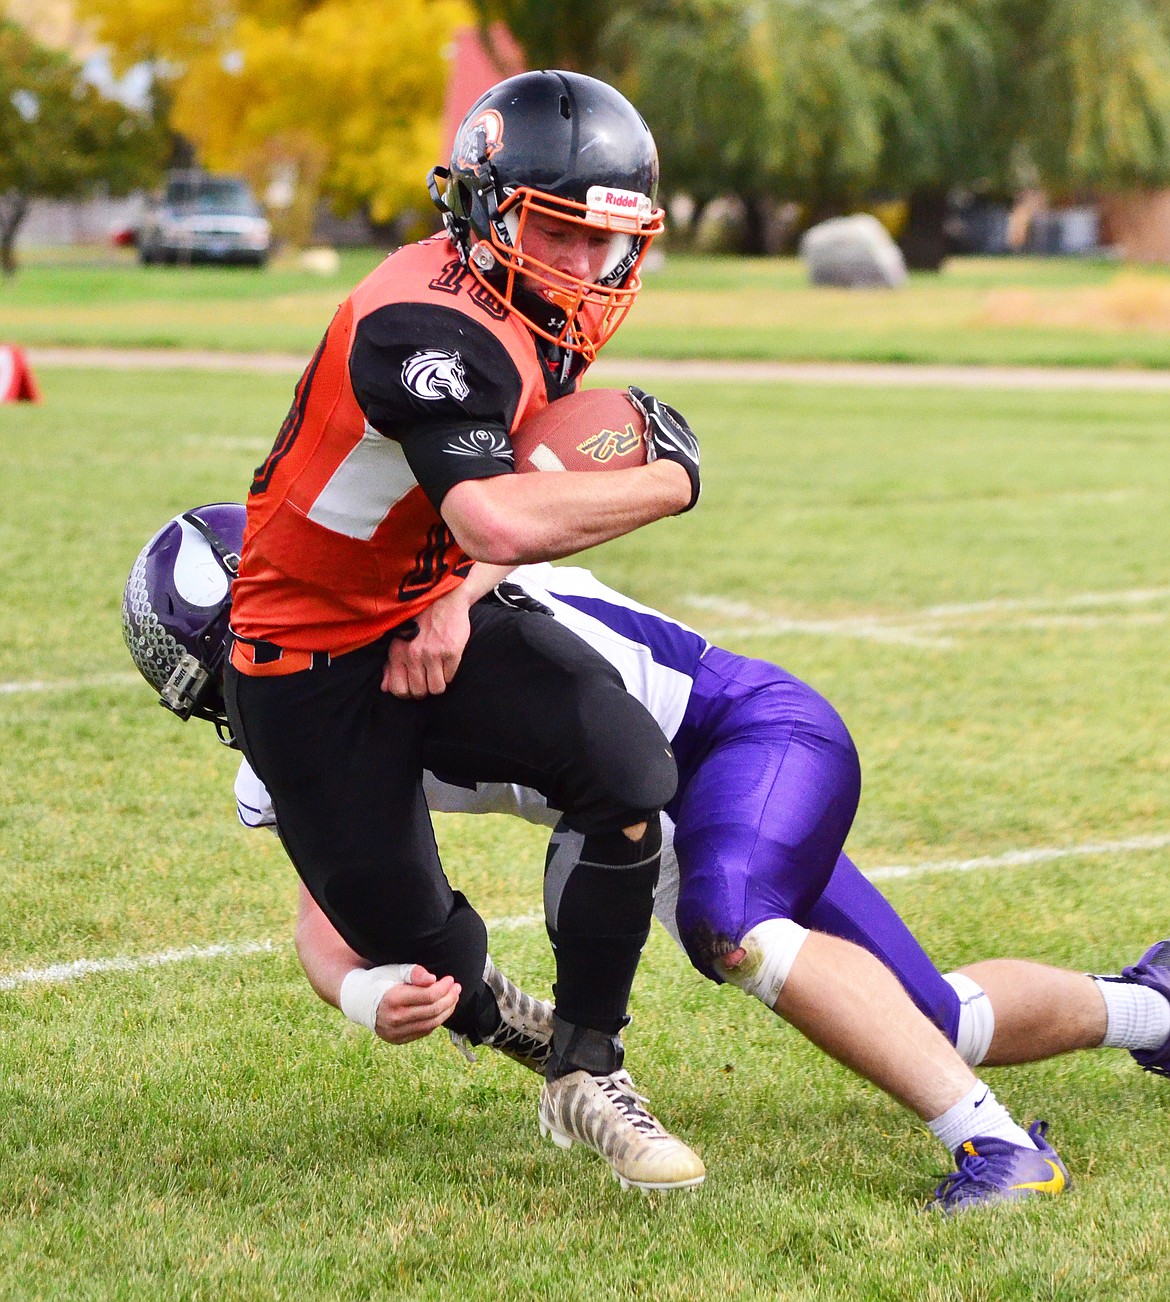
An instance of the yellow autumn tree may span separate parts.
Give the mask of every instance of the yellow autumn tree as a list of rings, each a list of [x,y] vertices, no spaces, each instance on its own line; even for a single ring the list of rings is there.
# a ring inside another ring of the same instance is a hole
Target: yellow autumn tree
[[[471,20],[462,0],[177,0],[80,0],[80,8],[97,22],[100,36],[114,48],[120,66],[150,60],[162,79],[169,123],[197,145],[201,157],[212,167],[256,171],[258,164],[303,186],[316,183],[342,213],[365,205],[375,220],[386,221],[423,201],[423,176],[439,156],[448,65],[445,53],[456,28]]]

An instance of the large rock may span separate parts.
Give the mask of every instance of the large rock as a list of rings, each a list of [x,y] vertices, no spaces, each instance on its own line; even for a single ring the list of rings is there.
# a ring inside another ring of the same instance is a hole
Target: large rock
[[[887,231],[873,215],[857,214],[851,216],[826,220],[810,228],[801,238],[799,251],[808,268],[811,284],[848,287],[898,287],[906,281],[907,273],[903,255]]]

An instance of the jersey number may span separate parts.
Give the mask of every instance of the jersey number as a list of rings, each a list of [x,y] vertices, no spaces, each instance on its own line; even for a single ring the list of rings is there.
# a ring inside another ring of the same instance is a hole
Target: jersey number
[[[453,565],[448,563],[447,554],[456,545],[453,536],[445,525],[440,523],[428,528],[426,543],[416,556],[414,567],[403,578],[398,589],[398,599],[403,602],[408,602],[424,595],[438,585],[449,572],[464,579],[472,568],[473,560],[461,552],[457,553],[458,558]]]
[[[448,294],[457,295],[465,288],[466,282],[470,277],[467,270],[458,259],[453,259],[444,265],[439,275],[428,284],[431,289]],[[507,309],[501,305],[481,283],[473,279],[468,294],[470,300],[495,320],[504,320],[507,315]]]

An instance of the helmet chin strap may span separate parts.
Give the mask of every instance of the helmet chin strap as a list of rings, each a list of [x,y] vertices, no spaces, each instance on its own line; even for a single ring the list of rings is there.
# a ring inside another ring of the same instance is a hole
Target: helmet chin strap
[[[240,746],[231,729],[230,723],[226,720],[216,717],[213,721],[219,742],[230,749],[239,750]]]
[[[237,575],[240,561],[240,556],[225,546],[221,538],[193,511],[183,512],[181,518],[197,530],[208,544],[224,572],[233,580]]]

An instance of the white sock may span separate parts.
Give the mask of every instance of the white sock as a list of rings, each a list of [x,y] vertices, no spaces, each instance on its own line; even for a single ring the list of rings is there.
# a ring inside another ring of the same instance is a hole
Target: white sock
[[[1160,1048],[1170,1037],[1170,1002],[1157,991],[1133,982],[1111,978],[1093,977],[1105,1004],[1107,1019],[1107,1029],[1101,1047],[1117,1047],[1132,1050],[1152,1050]]]
[[[1014,1121],[986,1084],[978,1080],[970,1092],[940,1116],[927,1123],[931,1132],[953,1153],[967,1140],[977,1137],[993,1137],[1033,1150],[1037,1147],[1025,1131]]]

